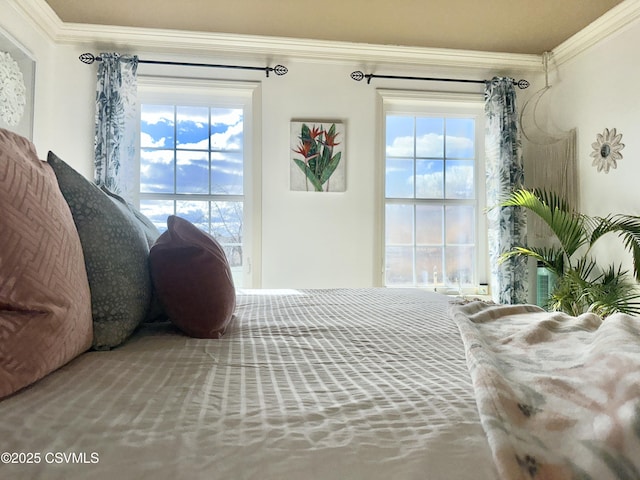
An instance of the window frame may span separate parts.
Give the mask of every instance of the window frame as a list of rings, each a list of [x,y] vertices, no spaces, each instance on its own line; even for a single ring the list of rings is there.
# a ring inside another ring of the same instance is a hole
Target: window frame
[[[475,118],[475,126],[476,157],[474,162],[476,215],[475,234],[476,247],[475,258],[475,277],[470,291],[466,291],[460,293],[477,293],[479,285],[487,283],[489,275],[489,265],[487,237],[487,226],[485,212],[486,204],[484,134],[485,130],[484,98],[481,93],[464,93],[378,89],[378,163],[378,182],[376,190],[377,206],[377,247],[380,269],[376,284],[391,288],[417,288],[432,289],[432,287],[414,284],[405,286],[395,285],[386,285],[386,204],[407,202],[412,205],[449,205],[446,199],[422,199],[410,198],[389,202],[386,196],[386,115],[437,116],[448,118]],[[450,202],[457,205],[465,202]]]
[[[139,130],[142,104],[156,104],[180,106],[201,106],[243,109],[243,167],[243,223],[242,288],[259,288],[261,284],[260,254],[261,250],[261,189],[260,181],[261,175],[259,120],[261,116],[260,108],[261,86],[260,82],[236,81],[226,81],[196,78],[170,77],[150,75],[138,75],[138,87],[137,124]],[[154,193],[140,194],[140,134],[136,138],[136,156],[135,181],[138,186],[132,203],[139,207],[141,194],[146,199],[153,199]],[[184,194],[184,199],[209,201],[218,197],[221,201],[238,199],[237,195],[226,196],[222,194]],[[162,199],[166,199],[167,194],[158,194]]]

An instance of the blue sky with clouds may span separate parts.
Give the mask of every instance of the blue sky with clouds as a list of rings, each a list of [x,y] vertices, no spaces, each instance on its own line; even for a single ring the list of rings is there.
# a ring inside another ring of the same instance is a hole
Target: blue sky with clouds
[[[213,108],[197,106],[141,105],[141,136],[140,181],[142,194],[185,194],[179,201],[141,199],[141,209],[162,230],[166,228],[166,217],[174,212],[214,235],[224,243],[234,243],[235,239],[241,238],[242,224],[242,203],[231,201],[210,202],[193,196],[214,194],[229,195],[243,195],[243,110],[231,108]]]
[[[416,117],[408,115],[388,115],[386,122],[385,194],[387,198],[402,199],[456,199],[471,200],[475,198],[475,121],[471,118]],[[473,206],[455,206],[421,205],[414,207],[410,204],[387,204],[385,220],[386,228],[385,240],[386,248],[386,285],[433,284],[434,279],[439,283],[469,283],[473,281],[474,271],[475,215]],[[441,228],[446,221],[446,230]]]
[[[174,212],[214,235],[223,243],[231,244],[242,239],[242,202],[212,202],[188,196],[210,194],[243,195],[243,109],[224,109],[195,106],[174,108],[170,105],[143,105],[141,112],[141,193],[158,194],[186,194],[179,200],[141,200],[141,210],[163,230],[166,226],[166,217]],[[475,127],[473,119],[425,117],[393,115],[387,117],[385,182],[387,197],[413,199],[414,191],[417,198],[444,198],[473,199],[475,195]],[[447,212],[437,207],[420,207],[416,216],[402,207],[387,207],[387,244],[402,244],[413,239],[407,237],[415,228],[417,243],[425,246],[418,249],[416,271],[409,274],[406,270],[406,262],[412,255],[405,247],[388,249],[388,261],[397,263],[389,266],[388,280],[395,278],[401,284],[415,275],[419,283],[432,281],[434,268],[450,276],[457,275],[453,272],[473,260],[469,250],[450,248],[446,259],[441,248],[428,247],[444,240],[451,243],[474,243],[473,233],[467,227],[474,224],[473,207],[449,207]],[[442,224],[443,214],[448,219],[449,231],[444,233],[436,227]]]

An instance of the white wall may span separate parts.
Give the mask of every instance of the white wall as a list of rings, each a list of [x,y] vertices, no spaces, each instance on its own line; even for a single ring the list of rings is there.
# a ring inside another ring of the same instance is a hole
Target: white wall
[[[482,96],[482,85],[438,84],[392,80],[374,80],[371,85],[350,79],[350,72],[358,69],[400,75],[472,78],[487,78],[497,73],[494,69],[468,68],[431,68],[410,63],[378,66],[369,64],[365,67],[351,61],[331,60],[319,53],[317,57],[264,59],[270,66],[280,62],[288,67],[289,73],[282,77],[265,78],[262,73],[221,70],[181,72],[190,75],[214,75],[223,79],[252,80],[261,81],[261,145],[257,145],[262,159],[261,198],[262,211],[261,286],[267,288],[288,287],[309,288],[378,286],[381,281],[380,181],[382,172],[379,143],[379,106],[375,88],[420,89],[438,89],[450,91],[476,91]],[[32,34],[21,33],[20,37],[34,53],[37,61],[35,142],[41,157],[51,150],[91,179],[93,143],[95,67],[82,64],[77,58],[82,52],[125,51],[129,47],[121,41],[103,42],[98,46],[92,42],[74,41],[54,42],[39,34],[19,15],[5,15],[5,10],[13,10],[14,0],[0,0],[0,26],[16,33],[32,30]],[[289,191],[290,121],[315,119],[342,121],[346,127],[346,144],[347,190],[343,193],[317,193]],[[215,63],[256,64],[255,54],[224,56],[198,50],[177,55],[168,50],[136,48],[135,52],[142,58]],[[499,73],[535,80],[533,72],[517,73],[506,70]],[[150,73],[149,67],[140,66],[139,74]],[[164,74],[177,74],[172,68]]]
[[[36,147],[47,144],[51,137],[50,132],[46,127],[46,117],[44,113],[51,110],[53,97],[52,92],[52,87],[47,80],[53,75],[55,60],[55,45],[50,39],[32,26],[14,6],[14,2],[7,0],[0,0],[0,27],[18,42],[21,48],[25,49],[36,62],[35,77],[34,114],[33,139]],[[42,156],[42,149],[38,147],[38,153]]]
[[[640,91],[638,87],[640,72],[639,50],[640,40],[640,21],[636,20],[631,24],[557,67],[552,73],[548,104],[550,119],[562,129],[577,128],[577,139],[581,212],[591,215],[605,216],[610,213],[620,213],[640,215]],[[607,173],[599,172],[592,166],[591,145],[605,128],[616,128],[625,146],[622,151],[623,159],[618,162],[618,168]],[[600,264],[607,265],[612,261],[625,263],[626,268],[631,268],[630,254],[624,252],[621,241],[611,233],[596,244],[596,255]]]
[[[263,282],[265,286],[281,287],[288,286],[308,287],[317,286],[356,286],[371,285],[374,280],[375,196],[375,156],[376,108],[375,89],[355,82],[348,77],[353,69],[344,65],[296,62],[288,64],[289,73],[284,77],[263,83],[263,182],[262,186],[263,228]],[[309,120],[342,121],[346,126],[345,151],[347,190],[343,193],[294,192],[289,190],[290,146],[290,123],[292,119]]]

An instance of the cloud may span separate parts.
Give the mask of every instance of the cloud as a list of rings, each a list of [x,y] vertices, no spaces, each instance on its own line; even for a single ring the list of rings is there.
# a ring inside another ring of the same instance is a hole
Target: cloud
[[[435,172],[414,176],[407,179],[408,184],[412,185],[415,179],[416,191],[416,196],[423,198],[427,197],[432,198],[442,198],[444,193],[443,190],[443,176],[442,172]]]
[[[209,117],[208,108],[178,107],[178,123],[175,125],[180,132],[180,137],[189,143],[179,143],[175,152],[173,148],[174,136],[174,120],[173,107],[151,105],[143,109],[143,131],[140,142],[142,147],[140,171],[141,191],[146,192],[172,192],[174,187],[174,167],[178,168],[177,177],[180,191],[188,190],[194,193],[200,193],[205,183],[208,191],[209,165],[209,155],[211,155],[212,180],[219,189],[223,188],[236,193],[242,193],[242,179],[244,174],[243,145],[243,109],[211,109],[211,137],[207,139]],[[213,152],[209,154],[210,141]]]
[[[141,121],[150,125],[154,125],[161,123],[173,124],[174,120],[174,108],[170,105],[144,105],[141,111]]]
[[[211,137],[211,142],[212,148],[224,150],[242,150],[243,121],[239,121],[238,123],[229,126],[224,132],[214,133]]]
[[[474,140],[466,137],[454,136],[447,136],[447,156],[456,158],[471,158],[474,154]]]
[[[417,152],[420,152],[420,156],[436,157],[442,155],[443,136],[435,133],[428,133],[415,139]],[[414,136],[399,136],[394,138],[393,143],[386,148],[386,154],[390,156],[413,157],[414,153]]]
[[[443,155],[443,147],[444,135],[433,133],[429,133],[415,138],[415,149],[417,156],[422,157],[441,158]],[[409,157],[414,157],[414,136],[399,136],[394,138],[392,144],[386,146],[386,153],[388,156]],[[454,157],[463,155],[469,151],[473,152],[474,143],[472,139],[464,137],[448,135],[446,139],[447,143],[448,156]]]
[[[236,125],[242,122],[243,116],[243,109],[214,109],[212,113],[212,117],[211,121],[213,125]]]
[[[140,140],[142,148],[148,147],[149,148],[161,148],[165,146],[166,138],[164,137],[159,138],[156,140],[149,134],[141,131],[141,136]]]
[[[181,167],[193,165],[199,167],[208,169],[208,152],[204,151],[182,151],[178,150],[177,153],[177,157],[176,159],[178,167]]]
[[[454,165],[447,169],[446,185],[448,198],[473,198],[474,186],[474,177],[473,166],[469,165]],[[442,198],[444,194],[443,187],[443,183],[444,177],[443,172],[439,171],[412,176],[407,179],[407,184],[412,185],[415,179],[416,191],[416,196],[424,198]]]
[[[242,146],[243,122],[241,121],[234,125],[230,125],[227,129],[221,132],[213,133],[211,136],[211,148],[218,150],[241,150]],[[188,143],[180,143],[179,148],[183,149],[204,150],[208,150],[209,146],[208,139],[205,138],[196,142]]]

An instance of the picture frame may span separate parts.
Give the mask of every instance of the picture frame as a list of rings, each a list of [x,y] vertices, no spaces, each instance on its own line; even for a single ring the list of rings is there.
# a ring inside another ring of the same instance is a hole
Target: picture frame
[[[295,191],[320,192],[342,192],[346,191],[345,126],[343,122],[339,121],[313,120],[309,121],[295,120],[291,122],[290,159],[290,190]]]
[[[35,85],[35,75],[36,63],[33,56],[28,50],[6,31],[0,28],[0,127],[17,133],[33,141],[33,128]]]

